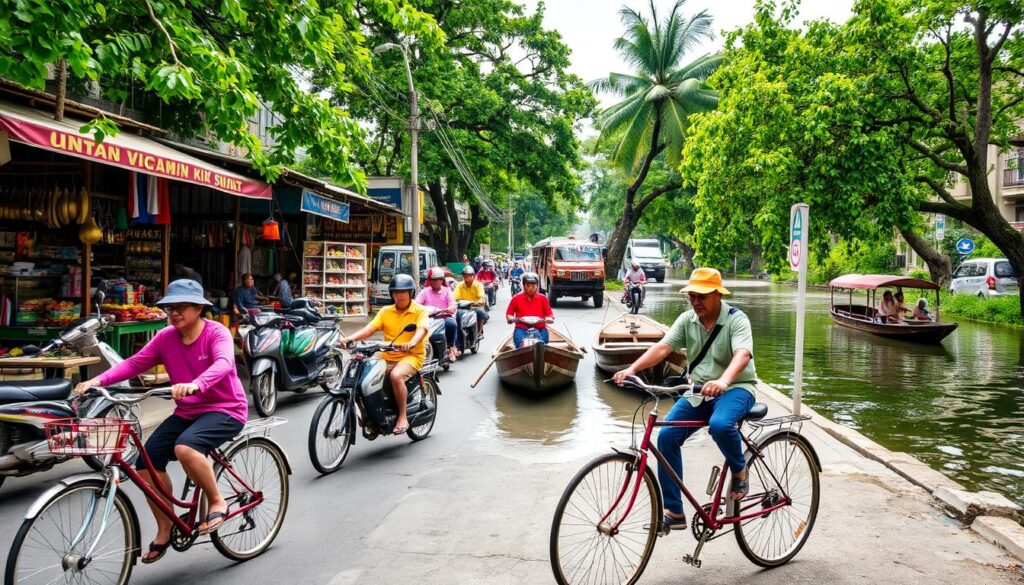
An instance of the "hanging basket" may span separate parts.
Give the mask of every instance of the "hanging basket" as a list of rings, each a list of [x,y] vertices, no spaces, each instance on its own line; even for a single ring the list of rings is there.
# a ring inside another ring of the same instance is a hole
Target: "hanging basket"
[[[279,223],[273,220],[269,219],[262,223],[262,235],[264,240],[273,241],[278,241],[282,238],[280,236]]]

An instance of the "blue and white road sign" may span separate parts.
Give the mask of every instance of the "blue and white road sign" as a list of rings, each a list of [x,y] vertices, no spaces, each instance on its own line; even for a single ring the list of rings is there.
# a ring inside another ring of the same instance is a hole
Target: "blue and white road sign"
[[[975,247],[974,241],[969,238],[965,237],[958,240],[955,246],[958,253],[965,255],[969,254],[974,251]]]

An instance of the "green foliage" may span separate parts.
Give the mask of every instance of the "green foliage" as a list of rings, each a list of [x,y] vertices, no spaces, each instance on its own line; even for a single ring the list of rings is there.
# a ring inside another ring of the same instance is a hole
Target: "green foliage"
[[[605,290],[607,291],[620,292],[624,290],[624,285],[621,281],[614,279],[609,279],[605,281]]]
[[[941,313],[943,320],[948,320],[952,316],[979,321],[1019,326],[1024,326],[1024,321],[1020,314],[1020,297],[1015,295],[1010,295],[987,298],[982,298],[972,295],[949,295],[947,291],[943,291],[941,299]]]
[[[899,271],[892,265],[896,250],[891,239],[879,241],[844,240],[828,248],[828,253],[822,256],[812,255],[808,267],[808,283],[825,285],[833,279],[846,274],[895,274]],[[782,274],[786,277],[787,266]]]
[[[908,277],[931,281],[931,277],[930,273],[926,270],[918,269],[913,269],[908,272]]]
[[[371,65],[361,30],[364,22],[385,22],[404,33],[414,35],[433,45],[444,39],[430,17],[412,8],[405,0],[326,0],[322,3],[299,0],[192,0],[186,4],[161,0],[0,0],[0,76],[32,88],[44,88],[47,65],[65,59],[71,78],[100,80],[106,97],[117,103],[125,99],[128,86],[157,95],[172,129],[181,134],[213,137],[246,148],[255,166],[270,180],[278,176],[279,165],[294,163],[298,149],[303,148],[336,180],[362,189],[366,180],[352,159],[363,131],[352,117],[317,94],[306,91],[304,78],[316,74],[331,93],[350,92],[353,72],[364,71]],[[275,145],[264,151],[248,120],[265,104],[273,109],[279,121],[271,130]],[[99,140],[117,130],[111,124],[86,126]]]

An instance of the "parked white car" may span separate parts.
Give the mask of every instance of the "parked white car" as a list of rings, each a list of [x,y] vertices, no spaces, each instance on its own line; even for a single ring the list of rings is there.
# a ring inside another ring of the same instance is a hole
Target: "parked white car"
[[[991,296],[1008,295],[1014,295],[1019,293],[1018,282],[1014,271],[1008,260],[1004,258],[980,258],[967,260],[960,264],[954,272],[950,286],[950,292],[954,294],[969,294],[987,298]]]

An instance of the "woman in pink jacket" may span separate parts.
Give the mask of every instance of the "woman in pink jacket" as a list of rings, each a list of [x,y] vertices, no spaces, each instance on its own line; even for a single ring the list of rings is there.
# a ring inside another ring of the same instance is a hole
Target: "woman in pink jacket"
[[[209,502],[209,513],[199,528],[202,535],[215,531],[225,520],[227,505],[217,486],[212,464],[206,454],[232,438],[243,428],[248,416],[247,399],[236,371],[232,338],[228,329],[220,323],[201,319],[203,307],[211,304],[204,298],[202,286],[195,281],[182,279],[169,284],[167,294],[158,304],[167,312],[169,326],[159,331],[141,351],[97,377],[81,383],[75,389],[80,393],[93,386],[105,386],[135,377],[159,364],[164,364],[172,386],[172,396],[177,404],[174,413],[157,428],[146,442],[145,447],[157,476],[153,479],[146,469],[141,456],[136,465],[142,477],[152,485],[157,478],[173,494],[171,481],[166,471],[168,461],[174,459],[180,461],[186,473],[205,493]],[[158,526],[156,535],[142,559],[142,563],[152,563],[163,557],[170,543],[172,523],[153,503],[149,502]]]

